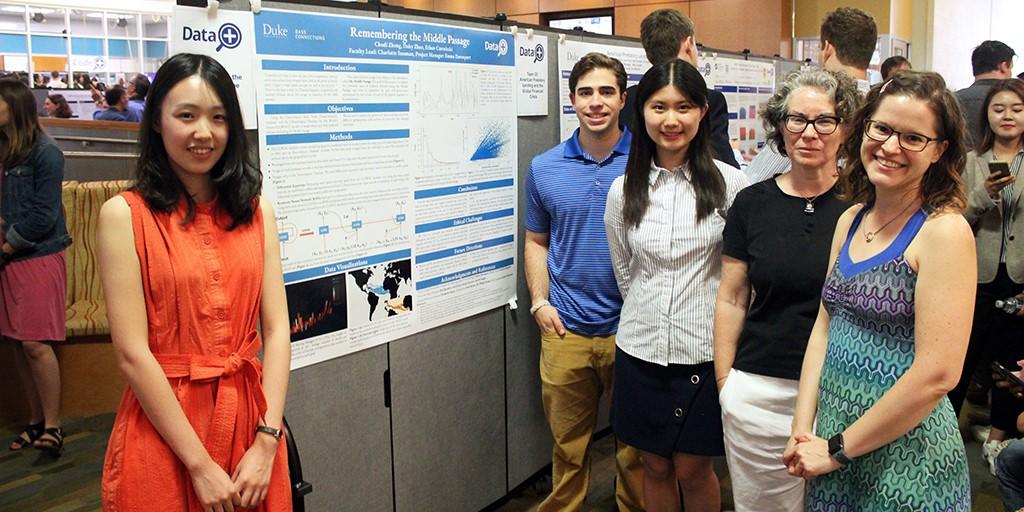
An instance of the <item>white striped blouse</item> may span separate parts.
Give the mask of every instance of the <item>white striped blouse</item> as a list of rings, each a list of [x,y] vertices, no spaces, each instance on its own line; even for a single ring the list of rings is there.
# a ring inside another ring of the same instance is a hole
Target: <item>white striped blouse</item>
[[[728,209],[739,190],[747,186],[748,181],[742,172],[724,163],[715,161],[726,184],[726,200],[723,208],[696,222],[696,198],[687,166],[674,172],[651,165],[648,209],[638,227],[626,227],[622,216],[624,176],[617,177],[609,191],[605,213],[605,223],[616,280],[624,299],[616,342],[623,351],[645,361],[662,365],[675,364],[697,364],[712,360],[712,330],[714,306],[720,279],[723,230]]]

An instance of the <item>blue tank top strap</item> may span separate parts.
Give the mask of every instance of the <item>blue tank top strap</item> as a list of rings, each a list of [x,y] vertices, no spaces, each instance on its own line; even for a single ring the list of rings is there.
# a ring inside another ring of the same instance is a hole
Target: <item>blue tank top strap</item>
[[[908,220],[896,238],[887,250],[892,252],[894,256],[903,254],[907,247],[908,247],[922,227],[929,214],[924,208],[919,208]]]
[[[846,241],[840,251],[838,265],[845,276],[850,277],[864,270],[879,264],[891,261],[902,255],[920,230],[929,214],[925,209],[919,209],[910,217],[892,243],[879,253],[865,260],[858,262],[853,262],[849,255],[849,247],[853,236],[869,206],[865,206],[856,216],[851,225]]]

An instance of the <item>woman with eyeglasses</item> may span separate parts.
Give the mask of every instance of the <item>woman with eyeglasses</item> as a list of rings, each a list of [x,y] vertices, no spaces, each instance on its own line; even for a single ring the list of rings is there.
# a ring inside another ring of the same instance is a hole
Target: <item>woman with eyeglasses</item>
[[[946,393],[957,384],[970,332],[977,270],[973,232],[961,214],[967,202],[960,173],[965,162],[964,125],[957,99],[937,73],[903,72],[869,92],[864,106],[852,118],[843,154],[845,162],[840,178],[843,197],[855,204],[840,217],[833,237],[829,271],[822,293],[822,302],[804,357],[791,435],[783,459],[790,474],[808,480],[806,510],[970,511],[970,489],[964,446]]]
[[[997,82],[992,85],[983,103],[980,122],[987,127],[974,150],[968,154],[964,175],[968,192],[968,206],[964,215],[974,230],[977,244],[978,280],[972,334],[960,382],[949,396],[955,410],[959,412],[976,369],[983,363],[986,370],[994,359],[1008,368],[1016,370],[1016,362],[1024,357],[1024,309],[1008,313],[994,307],[995,301],[1024,295],[1024,247],[1018,245],[1017,238],[1024,244],[1024,223],[1016,223],[1022,209],[1021,195],[1022,187],[1015,183],[1024,157],[1024,82],[1016,79]],[[1017,438],[1016,418],[1022,411],[1021,402],[1010,395],[1007,389],[996,387],[992,389],[991,430],[983,449],[983,457],[991,464],[1008,432]]]
[[[735,508],[738,512],[760,510],[803,511],[804,481],[789,476],[781,458],[790,434],[803,354],[820,304],[820,294],[828,264],[830,242],[838,218],[850,205],[833,195],[838,175],[837,156],[847,123],[861,100],[855,81],[846,74],[815,70],[791,74],[761,112],[769,142],[792,162],[791,171],[741,190],[729,212],[724,232],[721,282],[714,317],[714,364],[722,412],[726,455],[732,480]]]

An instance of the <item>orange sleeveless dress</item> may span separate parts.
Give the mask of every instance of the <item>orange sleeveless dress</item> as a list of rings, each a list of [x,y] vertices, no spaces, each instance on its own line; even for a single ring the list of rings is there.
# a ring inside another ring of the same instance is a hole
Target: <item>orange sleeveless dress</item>
[[[149,346],[163,370],[185,414],[210,455],[230,476],[254,438],[258,420],[266,411],[260,360],[256,357],[262,342],[256,330],[262,290],[264,233],[262,215],[257,206],[252,223],[227,231],[230,220],[224,213],[214,213],[213,202],[198,206],[192,223],[181,226],[185,211],[184,203],[172,214],[152,212],[139,194],[131,191],[122,194],[131,208],[136,250],[139,259],[148,321]],[[203,511],[191,486],[190,474],[150,422],[130,387],[126,387],[114,424],[104,463],[102,485],[103,510],[118,512],[160,510]],[[292,510],[286,446],[282,440],[278,447],[267,497],[257,510],[271,512]]]

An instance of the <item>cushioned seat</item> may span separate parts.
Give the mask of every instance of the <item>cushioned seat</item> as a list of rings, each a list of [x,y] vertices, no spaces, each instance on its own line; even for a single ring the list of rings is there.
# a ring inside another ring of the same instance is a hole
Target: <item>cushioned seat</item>
[[[96,266],[95,238],[99,212],[104,202],[128,188],[132,182],[126,180],[86,182],[66,182],[64,186],[65,211],[69,230],[74,242],[67,252],[67,272],[68,276],[66,322],[68,337],[106,335],[110,332],[99,277]],[[73,198],[69,198],[69,188],[72,192]],[[67,183],[75,183],[70,188]]]

